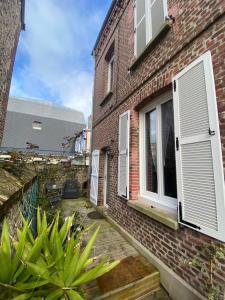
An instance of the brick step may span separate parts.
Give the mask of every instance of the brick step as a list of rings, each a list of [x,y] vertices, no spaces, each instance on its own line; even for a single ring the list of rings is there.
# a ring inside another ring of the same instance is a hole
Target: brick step
[[[93,285],[88,287],[87,291],[88,295],[87,299],[98,300],[135,300],[143,296],[148,295],[152,292],[156,291],[160,289],[160,276],[159,271],[142,256],[137,256],[135,257],[131,256],[122,260],[118,266],[111,271],[104,275],[99,278]]]

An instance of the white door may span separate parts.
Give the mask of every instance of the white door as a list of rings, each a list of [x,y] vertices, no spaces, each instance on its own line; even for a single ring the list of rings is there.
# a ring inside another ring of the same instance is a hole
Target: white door
[[[90,197],[91,201],[96,205],[97,205],[98,191],[98,186],[99,168],[99,150],[94,150],[92,153],[92,163],[91,178],[91,182]]]
[[[104,169],[104,206],[107,207],[108,207],[108,202],[107,204],[108,198],[108,192],[107,194],[108,190],[108,169],[109,155],[107,151],[105,154]]]

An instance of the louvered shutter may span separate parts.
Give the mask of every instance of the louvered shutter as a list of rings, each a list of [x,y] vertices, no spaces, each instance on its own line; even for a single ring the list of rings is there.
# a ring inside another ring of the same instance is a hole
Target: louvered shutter
[[[224,182],[223,166],[220,137],[216,97],[214,82],[213,70],[210,51],[208,51],[177,75],[174,79],[174,102],[175,124],[176,150],[177,178],[179,209],[179,217],[180,223],[220,240],[225,241],[225,217]]]
[[[150,39],[151,38],[157,35],[165,22],[165,18],[167,14],[167,0],[150,0],[150,9],[151,35]]]
[[[129,138],[130,128],[129,130],[130,124],[130,112],[128,111],[121,115],[119,121],[119,148],[118,169],[118,193],[119,195],[128,199],[129,197]]]
[[[96,150],[92,152],[92,163],[91,176],[91,180],[90,197],[92,202],[97,205],[98,191],[98,186],[99,168],[99,150]]]
[[[136,0],[134,6],[135,4],[135,56],[137,56],[137,57],[141,54],[144,49],[146,45],[146,4],[145,0]]]

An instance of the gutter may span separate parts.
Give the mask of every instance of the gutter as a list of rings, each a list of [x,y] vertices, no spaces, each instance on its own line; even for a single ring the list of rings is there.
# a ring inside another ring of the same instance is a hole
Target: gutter
[[[109,9],[103,23],[99,33],[93,49],[91,54],[94,55],[94,53],[96,49],[101,37],[107,23],[112,12],[114,8],[114,7],[118,5],[119,7],[121,4],[122,0],[113,0]]]
[[[21,28],[24,32],[25,30],[25,26],[26,28],[25,23],[25,0],[21,0]]]

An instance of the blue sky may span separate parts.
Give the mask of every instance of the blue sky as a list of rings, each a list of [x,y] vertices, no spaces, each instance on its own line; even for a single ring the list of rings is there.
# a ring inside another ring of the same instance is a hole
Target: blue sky
[[[49,100],[57,104],[80,110],[84,112],[86,118],[91,112],[92,93],[93,81],[93,60],[91,52],[101,26],[111,2],[111,0],[28,0],[26,3],[26,31],[21,33],[14,68],[10,94],[14,96],[36,98]]]

